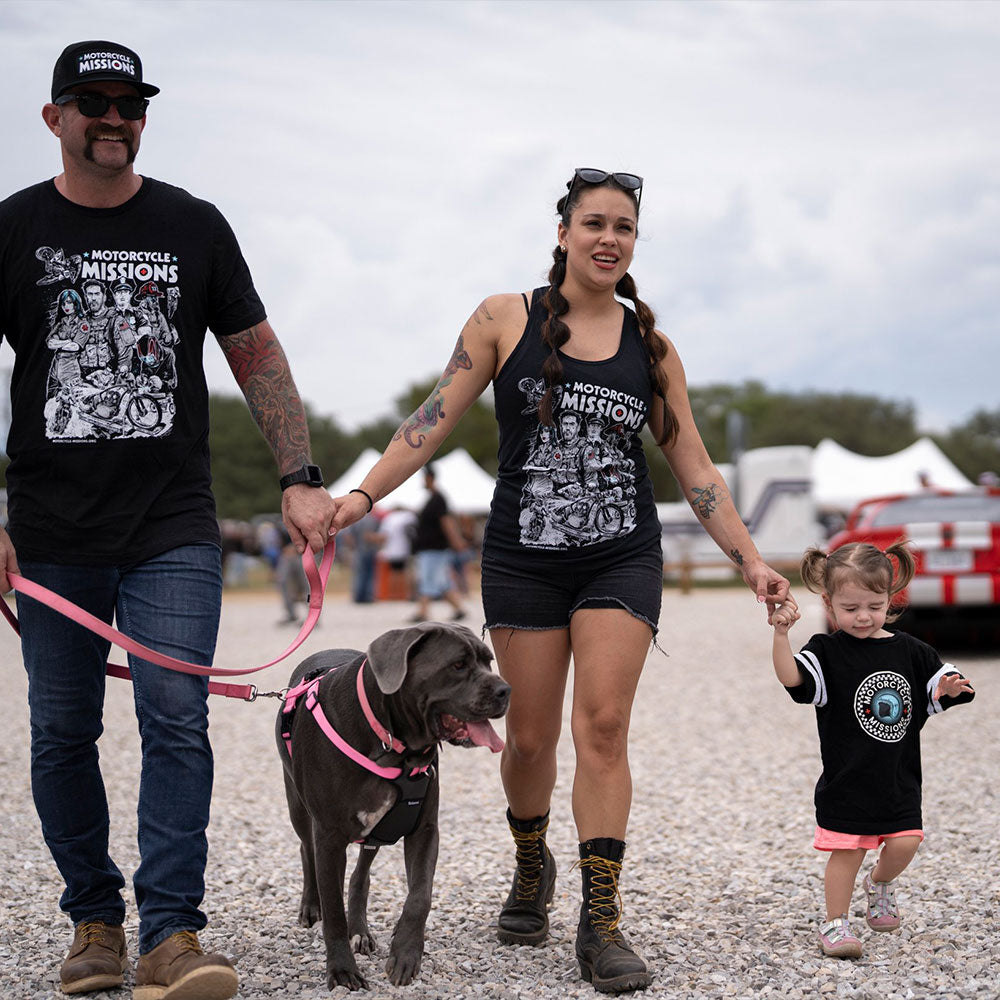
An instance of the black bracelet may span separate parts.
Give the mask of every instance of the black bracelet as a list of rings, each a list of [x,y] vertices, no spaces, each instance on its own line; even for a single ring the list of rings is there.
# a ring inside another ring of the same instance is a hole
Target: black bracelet
[[[358,493],[364,496],[368,502],[368,510],[369,512],[373,509],[374,503],[370,495],[364,490],[359,488],[349,490],[349,493]]]

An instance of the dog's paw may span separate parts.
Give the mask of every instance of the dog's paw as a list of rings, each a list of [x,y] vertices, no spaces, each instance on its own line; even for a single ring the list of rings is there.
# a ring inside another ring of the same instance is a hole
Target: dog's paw
[[[327,987],[331,991],[342,985],[352,991],[369,989],[367,980],[360,974],[355,965],[354,969],[346,968],[327,968]]]
[[[350,941],[352,947],[355,952],[366,956],[374,954],[376,947],[376,940],[370,932],[366,931],[363,933],[356,933],[351,936]]]
[[[422,952],[410,950],[390,955],[385,966],[385,970],[390,982],[397,986],[409,985],[419,973],[421,965]]]
[[[319,905],[302,905],[298,915],[298,924],[303,927],[311,927],[321,920],[321,911]]]

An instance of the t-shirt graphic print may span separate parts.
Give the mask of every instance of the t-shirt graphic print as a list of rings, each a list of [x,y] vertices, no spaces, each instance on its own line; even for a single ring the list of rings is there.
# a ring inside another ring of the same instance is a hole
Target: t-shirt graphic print
[[[60,284],[49,305],[45,343],[51,354],[44,400],[45,436],[52,442],[76,442],[166,436],[173,426],[177,383],[175,351],[181,337],[173,322],[180,296],[177,257],[164,251],[88,249],[78,254],[61,247],[39,246],[35,252],[40,271],[37,286]]]
[[[519,519],[521,544],[529,548],[567,549],[629,535],[636,527],[636,464],[627,454],[631,435],[641,428],[647,411],[644,402],[627,394],[598,384],[572,381],[560,388],[553,426],[537,423],[523,469],[525,477]],[[529,407],[537,406],[537,388],[532,379],[522,379],[519,385]]]

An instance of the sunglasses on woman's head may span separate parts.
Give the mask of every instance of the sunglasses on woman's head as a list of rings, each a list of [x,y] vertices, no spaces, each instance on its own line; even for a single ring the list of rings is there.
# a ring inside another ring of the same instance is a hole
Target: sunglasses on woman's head
[[[147,98],[131,95],[112,97],[94,93],[66,94],[56,99],[55,104],[61,105],[75,101],[80,114],[89,118],[99,118],[106,114],[112,105],[115,105],[121,118],[127,120],[139,120],[145,115],[149,102]]]
[[[569,204],[577,179],[592,185],[602,184],[609,179],[613,180],[618,186],[626,190],[636,192],[637,204],[637,211],[640,203],[643,183],[643,178],[634,174],[623,172],[609,172],[594,168],[576,168],[572,179],[568,184],[567,205]]]

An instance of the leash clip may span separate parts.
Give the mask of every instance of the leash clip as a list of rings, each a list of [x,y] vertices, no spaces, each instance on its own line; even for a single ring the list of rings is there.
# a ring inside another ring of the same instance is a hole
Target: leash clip
[[[247,699],[250,703],[260,698],[276,698],[284,700],[291,688],[286,687],[278,691],[263,692],[259,691],[254,685],[251,685],[251,694]]]

